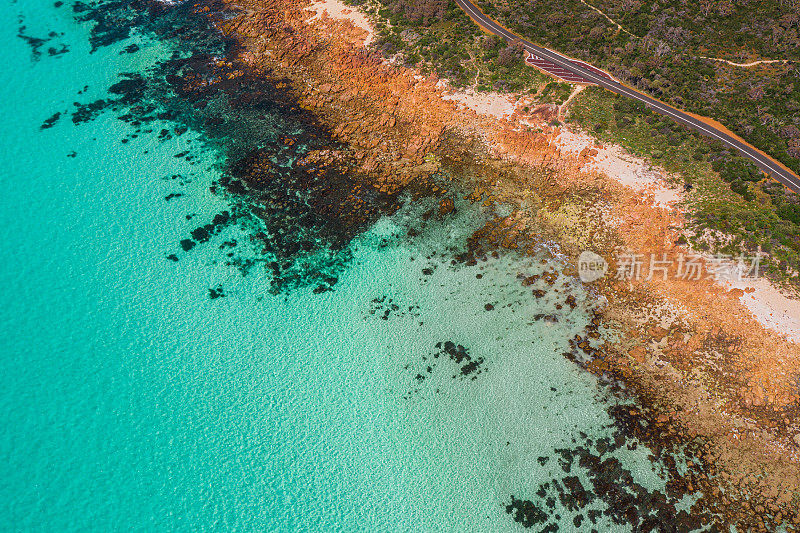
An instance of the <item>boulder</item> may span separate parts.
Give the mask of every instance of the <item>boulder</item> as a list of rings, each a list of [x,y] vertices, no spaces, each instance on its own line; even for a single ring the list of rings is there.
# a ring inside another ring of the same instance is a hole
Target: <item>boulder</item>
[[[447,215],[455,210],[454,201],[449,198],[445,198],[440,201],[439,207],[439,211],[440,215]]]

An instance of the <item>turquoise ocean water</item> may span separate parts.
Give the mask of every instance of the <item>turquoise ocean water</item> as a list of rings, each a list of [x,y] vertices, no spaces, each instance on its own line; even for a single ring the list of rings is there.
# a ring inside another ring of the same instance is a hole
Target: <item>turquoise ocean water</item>
[[[410,206],[369,226],[347,246],[352,256],[340,271],[334,290],[316,294],[308,286],[275,294],[267,270],[253,267],[247,277],[221,259],[220,243],[227,239],[248,240],[248,228],[232,225],[176,262],[165,259],[198,223],[231,207],[229,199],[208,189],[220,177],[219,154],[193,129],[164,141],[157,132],[176,126],[166,121],[123,144],[133,129],[109,112],[100,112],[92,122],[75,127],[67,116],[44,130],[39,126],[56,111],[70,109],[73,102],[104,98],[121,73],[141,71],[171,53],[170,45],[139,34],[90,54],[89,23],[77,23],[69,6],[55,7],[52,1],[3,2],[0,41],[6,73],[2,87],[2,237],[4,286],[0,316],[3,344],[0,367],[0,529],[5,531],[214,530],[287,531],[503,531],[524,529],[505,508],[514,500],[535,500],[538,486],[567,472],[555,450],[572,447],[584,437],[611,437],[615,430],[606,408],[617,401],[590,375],[561,355],[590,318],[588,297],[572,280],[561,277],[544,298],[535,298],[517,279],[559,266],[507,256],[456,269],[449,261],[487,214],[463,205],[454,219],[430,223],[415,239],[405,238],[406,226],[420,215]],[[632,528],[601,514],[591,526],[585,511],[608,507],[598,498],[580,512],[557,498],[537,505],[552,523],[564,531],[626,531]],[[641,445],[613,452],[639,484],[657,491],[664,482]],[[560,321],[533,319],[535,315],[552,314],[567,293],[576,295],[578,307],[559,311]],[[571,472],[589,488],[589,474],[576,468]],[[134,42],[137,54],[120,53]],[[173,156],[188,151],[195,160]]]

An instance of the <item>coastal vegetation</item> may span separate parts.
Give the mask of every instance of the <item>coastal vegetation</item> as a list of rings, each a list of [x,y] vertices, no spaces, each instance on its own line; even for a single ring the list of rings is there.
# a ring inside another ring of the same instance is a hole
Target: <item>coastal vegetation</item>
[[[434,72],[455,87],[464,89],[469,88],[480,91],[495,91],[514,92],[533,91],[552,80],[545,75],[525,65],[521,47],[510,45],[503,39],[483,33],[455,3],[441,0],[417,3],[397,2],[377,2],[370,0],[348,0],[347,3],[373,15],[376,28],[376,46],[386,57],[397,57],[405,65],[414,67],[424,73]]]
[[[660,5],[657,0],[604,0],[587,3],[569,0],[569,10],[554,0],[519,2],[495,0],[478,3],[486,13],[528,39],[604,68],[623,81],[674,106],[718,120],[734,132],[796,172],[800,172],[800,28],[797,6],[790,0],[779,2],[733,2],[709,0],[691,5]],[[575,98],[566,119],[579,125],[601,140],[615,142],[682,178],[687,191],[689,223],[686,239],[699,249],[730,254],[766,252],[768,269],[778,279],[798,283],[795,272],[800,271],[800,197],[769,178],[740,154],[647,109],[643,105],[596,88],[590,88]],[[557,82],[524,64],[520,48],[482,32],[452,0],[351,0],[377,17],[378,48],[388,56],[399,54],[407,64],[447,79],[454,86],[534,95],[534,103],[563,103],[570,94],[569,85]],[[782,61],[741,67],[727,63],[746,63],[761,59]]]
[[[768,179],[750,162],[719,143],[698,135],[670,120],[647,109],[639,103],[592,87],[582,92],[579,100],[570,109],[569,120],[592,132],[598,139],[623,145],[634,154],[647,159],[679,177],[684,187],[689,191],[687,203],[692,217],[687,239],[697,249],[733,255],[763,251],[772,259],[764,264],[771,273],[785,280],[795,280],[791,274],[800,267],[800,210],[797,196],[775,181]]]
[[[478,4],[488,14],[522,36],[607,70],[619,79],[653,96],[684,110],[714,118],[758,148],[768,153],[796,172],[800,172],[800,80],[800,12],[795,0],[735,2],[727,0],[709,0],[677,6],[655,0],[593,0],[592,6],[578,0],[544,0],[530,1],[484,0]],[[716,58],[745,63],[759,59],[787,61],[743,68],[709,58]],[[592,7],[604,12],[615,24]]]

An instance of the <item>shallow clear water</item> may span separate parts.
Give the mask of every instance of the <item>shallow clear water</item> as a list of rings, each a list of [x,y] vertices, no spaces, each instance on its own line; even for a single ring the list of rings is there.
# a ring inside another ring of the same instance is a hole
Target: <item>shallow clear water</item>
[[[132,39],[89,53],[88,25],[76,23],[68,8],[33,0],[2,5],[1,51],[9,74],[1,88],[4,105],[0,148],[5,164],[2,192],[3,295],[0,412],[0,527],[5,530],[215,529],[337,531],[501,531],[521,528],[504,509],[512,496],[530,499],[539,484],[563,474],[553,450],[573,446],[581,431],[595,438],[613,434],[606,405],[615,402],[593,378],[561,355],[590,318],[588,297],[571,280],[561,277],[543,298],[535,298],[517,277],[559,268],[556,263],[505,256],[471,267],[450,265],[452,256],[486,215],[465,204],[455,219],[432,223],[414,240],[405,231],[420,215],[412,206],[377,222],[350,244],[351,255],[333,290],[316,295],[309,286],[275,295],[266,269],[254,268],[245,276],[221,259],[220,245],[226,238],[247,242],[249,229],[233,225],[176,262],[165,259],[198,223],[230,207],[230,200],[208,189],[219,176],[220,155],[194,131],[159,141],[157,131],[175,126],[166,122],[122,145],[132,128],[107,112],[78,128],[67,118],[42,131],[41,122],[74,102],[102,98],[121,72],[139,71],[170,52],[169,45],[136,36],[140,52],[119,55]],[[638,482],[657,490],[663,483],[641,448],[616,452]],[[62,32],[33,56],[31,46],[18,36],[22,24],[30,37]],[[568,293],[577,296],[578,308],[558,311],[560,321],[534,320],[536,314],[552,314]],[[561,530],[587,531],[556,501]],[[601,516],[594,527],[602,531],[630,530]],[[69,52],[51,56],[46,48],[67,43]],[[193,164],[173,155],[188,150],[197,158]],[[208,297],[219,286],[225,297]]]

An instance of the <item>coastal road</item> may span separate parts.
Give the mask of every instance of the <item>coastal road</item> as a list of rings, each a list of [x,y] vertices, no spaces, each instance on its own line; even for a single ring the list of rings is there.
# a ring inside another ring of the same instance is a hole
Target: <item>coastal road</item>
[[[583,67],[572,60],[545,48],[540,47],[508,30],[483,13],[480,9],[468,0],[455,0],[456,4],[474,21],[485,30],[510,42],[518,41],[529,52],[571,73],[576,76],[620,95],[642,102],[655,112],[669,117],[676,121],[709,137],[716,139],[740,152],[744,156],[753,161],[758,167],[793,191],[800,192],[800,178],[795,174],[752,146],[716,127],[689,114],[626,86],[601,74],[596,70]]]

